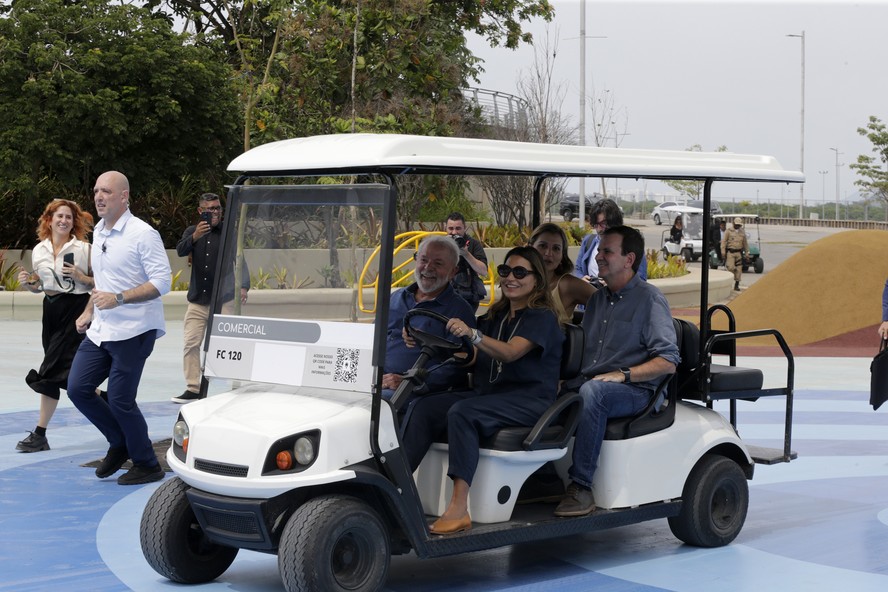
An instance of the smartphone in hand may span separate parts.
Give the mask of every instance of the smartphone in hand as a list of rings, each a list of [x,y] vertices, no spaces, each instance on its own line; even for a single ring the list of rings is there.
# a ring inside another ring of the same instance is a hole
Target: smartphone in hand
[[[206,211],[200,213],[200,221],[206,222],[209,226],[211,223],[212,216],[211,212]]]
[[[74,263],[74,254],[72,253],[68,253],[63,256],[63,263],[73,265]]]

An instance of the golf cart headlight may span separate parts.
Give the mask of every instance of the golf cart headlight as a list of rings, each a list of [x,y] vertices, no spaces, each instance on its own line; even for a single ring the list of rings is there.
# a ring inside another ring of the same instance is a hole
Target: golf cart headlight
[[[187,423],[183,420],[180,420],[175,423],[173,431],[173,439],[176,445],[177,445],[187,452],[190,433]]]
[[[314,444],[310,438],[303,436],[296,440],[293,451],[296,461],[301,465],[306,466],[312,463],[315,457],[315,453]]]

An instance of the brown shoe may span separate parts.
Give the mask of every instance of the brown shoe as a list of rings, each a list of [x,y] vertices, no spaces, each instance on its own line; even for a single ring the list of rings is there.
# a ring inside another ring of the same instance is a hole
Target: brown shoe
[[[432,534],[443,535],[452,534],[468,530],[472,528],[472,522],[470,516],[467,514],[458,519],[444,519],[440,518],[430,525],[429,529]]]
[[[593,512],[596,508],[592,492],[575,483],[571,483],[568,487],[564,498],[555,509],[554,515],[561,517],[570,517],[583,516]]]

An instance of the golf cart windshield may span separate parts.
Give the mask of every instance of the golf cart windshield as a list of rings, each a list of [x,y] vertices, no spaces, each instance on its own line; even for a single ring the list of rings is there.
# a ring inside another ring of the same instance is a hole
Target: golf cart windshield
[[[699,240],[703,238],[703,209],[685,206],[675,206],[675,207],[664,209],[664,212],[669,216],[669,220],[674,223],[675,217],[681,216],[683,225],[683,235],[685,239],[692,240]]]
[[[227,234],[217,274],[215,306],[206,358],[205,376],[245,381],[369,392],[373,380],[372,363],[374,329],[371,318],[358,314],[354,285],[371,251],[380,241],[380,219],[390,188],[385,185],[269,185],[253,184],[232,186],[223,231]],[[252,285],[246,307],[241,303],[241,288]]]

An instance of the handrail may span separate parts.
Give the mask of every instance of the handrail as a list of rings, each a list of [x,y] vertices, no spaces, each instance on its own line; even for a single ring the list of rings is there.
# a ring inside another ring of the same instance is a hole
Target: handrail
[[[376,276],[372,281],[366,281],[372,263],[379,253],[380,248],[378,245],[369,256],[363,267],[358,280],[358,306],[361,313],[372,314],[376,311],[377,285],[377,280]],[[394,240],[396,246],[393,252],[393,257],[403,250],[408,248],[417,249],[420,241],[428,236],[435,235],[444,235],[448,233],[441,231],[409,231],[395,235]],[[489,307],[495,302],[495,271],[492,263],[488,263],[488,278],[485,283],[489,286],[489,296],[487,300],[480,303],[480,306]],[[409,285],[412,280],[412,274],[405,274],[392,281],[391,288],[397,288]],[[412,263],[413,259],[409,258],[392,269],[393,278]],[[364,289],[373,289],[373,302],[371,307],[364,307]]]

